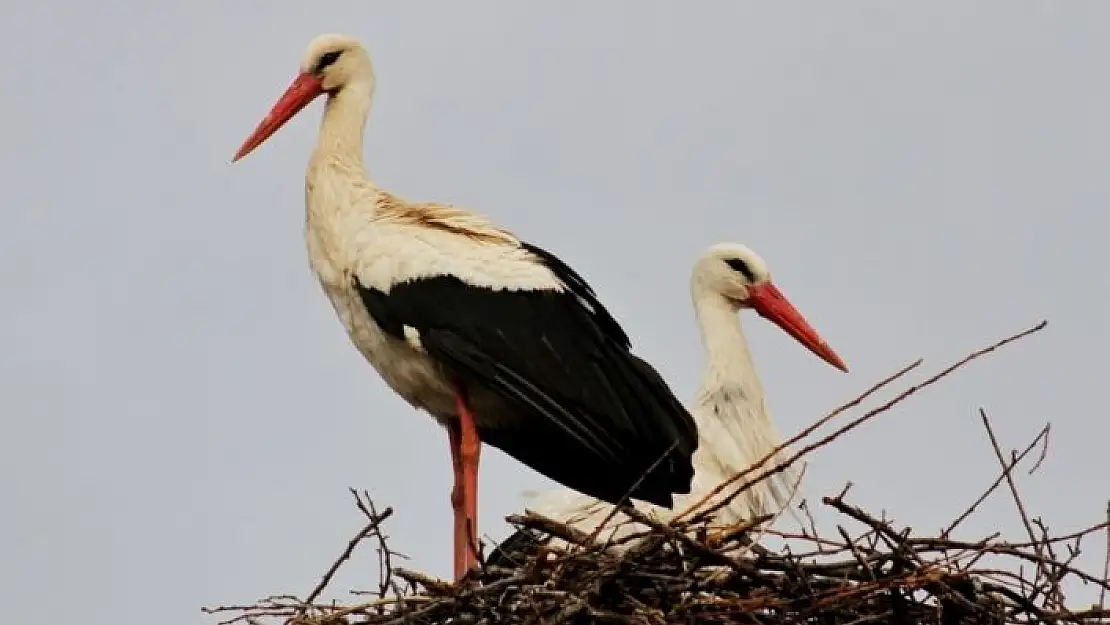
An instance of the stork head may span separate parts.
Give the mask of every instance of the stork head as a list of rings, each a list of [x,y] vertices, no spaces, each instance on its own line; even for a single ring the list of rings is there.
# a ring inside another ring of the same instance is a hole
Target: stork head
[[[848,371],[847,365],[821,337],[771,280],[771,276],[766,264],[760,256],[744,245],[732,243],[720,243],[709,247],[696,264],[692,278],[696,289],[701,289],[722,298],[737,309],[750,308],[779,327],[823,360],[844,372]]]
[[[358,41],[348,36],[328,34],[318,36],[311,41],[302,59],[297,77],[278,100],[269,113],[246,140],[233,158],[233,162],[242,158],[259,146],[289,120],[321,94],[336,95],[345,89],[358,85],[369,95],[373,93],[374,81],[373,69],[368,54]]]

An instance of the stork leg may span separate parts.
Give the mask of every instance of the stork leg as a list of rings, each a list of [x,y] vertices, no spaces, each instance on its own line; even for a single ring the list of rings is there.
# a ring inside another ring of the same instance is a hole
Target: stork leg
[[[477,479],[481,445],[473,415],[462,393],[456,392],[456,403],[458,422],[451,422],[448,426],[455,480],[451,495],[451,501],[454,514],[454,571],[456,579],[461,579],[469,569],[477,564],[475,541],[477,534]]]
[[[454,477],[454,482],[450,498],[453,514],[453,569],[456,580],[461,578],[467,570],[466,561],[466,547],[465,540],[466,526],[464,483],[461,456],[461,428],[458,422],[451,422],[447,424]]]

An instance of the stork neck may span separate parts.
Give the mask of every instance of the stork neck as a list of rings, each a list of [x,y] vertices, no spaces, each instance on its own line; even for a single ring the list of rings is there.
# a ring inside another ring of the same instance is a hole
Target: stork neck
[[[317,145],[311,156],[306,174],[306,221],[310,229],[330,226],[331,218],[353,210],[372,209],[376,204],[370,200],[377,191],[366,171],[363,160],[363,134],[370,107],[372,87],[354,81],[328,97]]]
[[[701,285],[694,284],[694,308],[707,358],[698,401],[712,401],[720,395],[737,396],[755,402],[762,402],[763,390],[757,375],[748,344],[741,327],[737,307],[729,300]]]
[[[371,85],[360,82],[351,82],[327,98],[317,146],[313,154],[313,163],[318,165],[327,164],[339,164],[353,166],[364,171],[363,154],[364,132],[370,109],[372,93]]]

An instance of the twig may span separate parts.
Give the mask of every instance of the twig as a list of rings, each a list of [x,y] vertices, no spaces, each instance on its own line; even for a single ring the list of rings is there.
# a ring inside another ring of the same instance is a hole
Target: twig
[[[979,413],[990,440],[992,448],[999,462],[1003,469],[1003,473],[1024,526],[1038,556],[1038,577],[1042,574],[1047,578],[1049,574],[1044,565],[1044,557],[1042,545],[1035,534],[1016,485],[1010,472],[1006,470],[1007,464],[992,428],[988,417],[984,409],[980,408]],[[1038,594],[1034,591],[1034,597]]]
[[[808,530],[811,534],[814,540],[821,540],[820,535],[808,504],[808,500],[803,500],[799,505],[799,509],[802,510],[806,517],[809,524]],[[807,532],[807,529],[803,527],[803,532]]]
[[[379,515],[374,504],[367,491],[363,490],[363,496],[366,506],[362,506],[359,500],[359,508],[371,522],[377,520],[377,526],[373,532],[378,540],[379,568],[379,598],[384,599],[392,585],[392,553],[387,544],[384,536],[379,529],[381,521],[385,519]]]
[[[909,539],[908,543],[912,546],[930,548],[967,549],[990,554],[1010,556],[1024,560],[1041,568],[1046,564],[1042,556],[1035,553],[1029,553],[1021,549],[1008,544],[991,543],[987,541],[975,542],[960,541],[951,539],[942,539],[918,537]],[[1068,565],[1063,567],[1066,572],[1077,577],[1082,580],[1110,590],[1110,582],[1106,582],[1100,578]]]
[[[393,509],[389,506],[379,515],[373,515],[365,509],[356,490],[352,488],[350,491],[356,500],[356,504],[371,520],[349,541],[347,546],[325,573],[319,582],[308,595],[304,603],[311,604],[322,593],[342,564],[350,558],[354,550],[362,540],[377,530],[381,523],[393,514]]]
[[[791,488],[790,494],[786,501],[765,524],[760,523],[760,529],[757,535],[751,539],[751,543],[755,544],[761,541],[766,530],[769,526],[774,524],[782,515],[785,511],[790,510],[794,519],[797,520],[797,516],[793,512],[791,508],[793,500],[797,495],[802,481],[809,466],[803,465]],[[743,554],[750,550],[750,546],[743,551]]]
[[[1105,609],[1106,592],[1110,582],[1110,501],[1108,501],[1106,512],[1106,553],[1103,571],[1103,586],[1100,590],[1098,603],[1100,610]]]
[[[608,513],[589,535],[589,543],[597,538],[602,529],[610,522],[635,490],[639,487],[643,480],[657,468],[664,459],[674,450],[678,442],[677,440],[669,446],[667,450],[654,461],[633,484],[617,503],[617,505],[612,506]]]
[[[1110,528],[1110,519],[1068,534],[1059,535],[1046,540],[1038,540],[1037,543],[1044,544],[1052,544],[1061,542],[1074,540],[1077,538],[1083,537],[1098,531]],[[1029,548],[1033,547],[1035,543],[1031,542],[1006,542],[1008,546],[1016,548]]]
[[[982,502],[986,500],[1011,473],[1015,466],[1043,440],[1045,442],[1038,464],[1047,451],[1048,436],[1051,425],[1047,423],[1023,451],[1018,455],[1015,461],[1004,466],[1003,470],[987,490],[959,516],[940,534],[942,538],[950,536],[957,526],[972,514]]]
[[[1044,442],[1038,458],[1028,472],[1028,475],[1032,475],[1039,469],[1046,458],[1049,450],[1050,442],[1050,436],[1051,424],[1047,422],[1045,428]]]

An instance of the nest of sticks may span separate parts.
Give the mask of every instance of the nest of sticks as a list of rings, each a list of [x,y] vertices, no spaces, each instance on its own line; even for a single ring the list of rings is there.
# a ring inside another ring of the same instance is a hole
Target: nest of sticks
[[[1048,426],[1022,451],[1002,452],[986,414],[979,412],[1001,469],[996,481],[968,509],[936,536],[919,536],[848,502],[848,489],[820,501],[858,530],[853,534],[838,524],[836,536],[821,535],[813,522],[798,534],[784,534],[766,527],[769,516],[729,528],[710,527],[709,515],[731,497],[890,408],[973,360],[1045,327],[1043,323],[979,350],[848,422],[831,434],[804,446],[801,442],[836,417],[856,407],[921,364],[916,361],[833,412],[783,445],[800,449],[776,466],[765,457],[666,524],[624,506],[620,510],[643,530],[614,541],[598,530],[589,534],[531,512],[507,518],[519,533],[482,556],[482,567],[457,584],[394,566],[382,527],[392,509],[377,510],[366,494],[352,491],[367,522],[306,596],[276,595],[252,604],[202,608],[222,624],[284,625],[566,623],[668,624],[675,623],[860,625],[865,623],[894,624],[1110,623],[1108,571],[1087,573],[1076,566],[1083,537],[1104,536],[1110,554],[1110,507],[1106,521],[1067,535],[1053,536],[1039,518],[1029,517],[1011,474],[1018,463],[1039,450],[1038,466],[1047,448]],[[1026,533],[1020,541],[1006,541],[995,535],[968,540],[951,537],[962,521],[996,490],[1008,491],[1016,504]],[[376,542],[381,573],[377,589],[357,592],[350,602],[320,600],[336,572],[364,541]],[[1081,608],[1067,605],[1065,590],[1082,583],[1098,590],[1098,603]],[[776,535],[788,545],[777,552],[759,544],[765,535]]]

